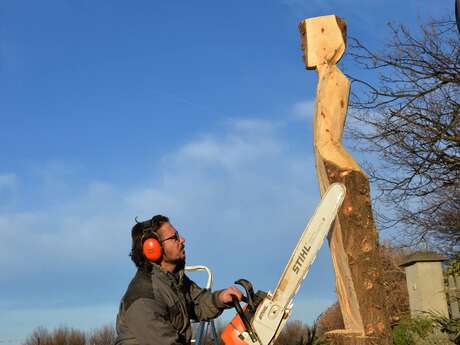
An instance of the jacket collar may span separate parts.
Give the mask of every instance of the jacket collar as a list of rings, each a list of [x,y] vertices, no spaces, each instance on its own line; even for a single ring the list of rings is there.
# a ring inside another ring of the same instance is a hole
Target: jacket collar
[[[179,271],[175,273],[172,273],[164,269],[159,265],[155,263],[152,263],[152,268],[151,273],[152,277],[153,275],[165,281],[174,285],[178,285],[180,288],[183,284],[184,276],[184,270],[183,268],[179,269]]]

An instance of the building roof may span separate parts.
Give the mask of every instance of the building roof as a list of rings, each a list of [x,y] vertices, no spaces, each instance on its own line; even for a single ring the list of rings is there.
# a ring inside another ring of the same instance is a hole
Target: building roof
[[[446,261],[447,257],[441,255],[435,252],[431,251],[420,251],[409,255],[405,257],[400,265],[401,267],[409,266],[416,263],[421,262],[439,262]]]

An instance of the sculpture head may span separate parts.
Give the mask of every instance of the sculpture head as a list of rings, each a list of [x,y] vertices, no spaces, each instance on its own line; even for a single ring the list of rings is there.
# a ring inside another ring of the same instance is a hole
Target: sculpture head
[[[303,57],[307,69],[315,69],[318,65],[325,64],[336,64],[343,55],[346,47],[346,24],[341,18],[334,15],[330,15],[307,19],[302,21],[299,25],[299,29],[301,34]]]

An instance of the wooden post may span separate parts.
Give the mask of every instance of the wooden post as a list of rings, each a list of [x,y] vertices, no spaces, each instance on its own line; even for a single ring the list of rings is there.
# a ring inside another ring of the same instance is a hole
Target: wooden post
[[[348,80],[336,66],[345,51],[346,43],[346,23],[334,15],[306,19],[299,24],[306,69],[316,69],[318,73],[318,82],[315,107],[314,128],[314,147],[316,159],[316,167],[321,195],[332,182],[340,182],[346,185],[347,193],[329,239],[329,243],[336,276],[336,287],[340,306],[346,329],[329,332],[327,336],[330,344],[351,345],[367,345],[372,344],[387,345],[392,343],[390,329],[384,301],[384,292],[381,279],[381,269],[378,259],[378,237],[373,218],[370,199],[368,179],[357,163],[341,144],[347,109],[350,84]]]

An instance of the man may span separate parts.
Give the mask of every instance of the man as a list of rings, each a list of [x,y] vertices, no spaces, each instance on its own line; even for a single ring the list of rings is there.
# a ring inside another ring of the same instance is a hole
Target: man
[[[219,316],[223,310],[231,306],[232,295],[241,301],[242,295],[240,290],[233,286],[229,288],[213,292],[200,288],[184,274],[185,260],[185,240],[170,223],[168,217],[157,215],[150,220],[135,224],[132,230],[132,249],[130,255],[138,270],[121,301],[116,323],[117,333],[115,345],[169,345],[190,344],[192,333],[190,319],[203,320],[208,320]],[[150,253],[147,247],[151,244],[159,246],[159,257]]]

